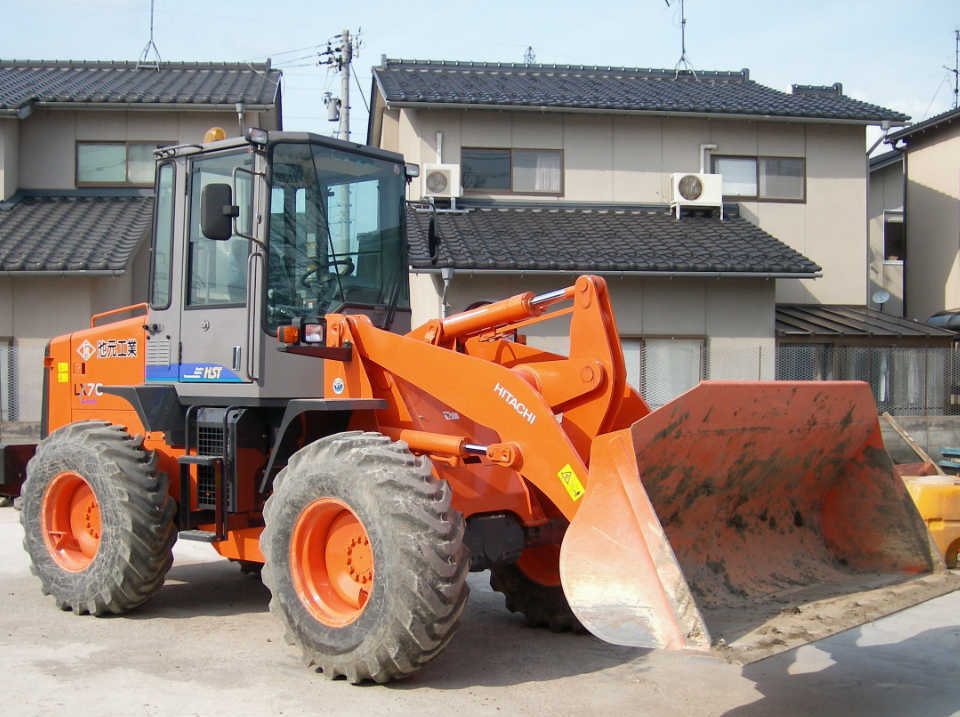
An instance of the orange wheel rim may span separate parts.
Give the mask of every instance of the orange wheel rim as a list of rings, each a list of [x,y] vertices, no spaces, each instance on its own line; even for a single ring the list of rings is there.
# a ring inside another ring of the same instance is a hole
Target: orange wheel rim
[[[529,578],[535,582],[545,586],[557,587],[561,585],[559,569],[559,558],[560,546],[549,544],[526,548],[516,562],[516,566]]]
[[[368,534],[355,514],[343,503],[333,498],[322,498],[312,502],[303,509],[294,524],[290,542],[289,560],[294,589],[304,606],[315,619],[328,626],[341,627],[354,621],[362,612],[372,589],[374,576],[372,551]]]
[[[55,476],[45,490],[42,501],[41,529],[46,546],[53,560],[66,571],[77,572],[84,570],[92,561],[97,553],[101,537],[100,512],[96,498],[89,484],[77,473],[66,471]]]

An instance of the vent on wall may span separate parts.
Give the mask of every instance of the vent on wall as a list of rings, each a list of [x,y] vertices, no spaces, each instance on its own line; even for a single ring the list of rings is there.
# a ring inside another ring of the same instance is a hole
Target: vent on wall
[[[696,173],[672,173],[671,178],[671,210],[675,210],[678,220],[680,216],[681,207],[697,207],[701,208],[714,207],[720,207],[722,220],[723,216],[722,191],[722,175],[718,174]]]
[[[425,164],[421,173],[422,181],[422,197],[453,198],[461,196],[460,169],[459,165],[451,164]]]

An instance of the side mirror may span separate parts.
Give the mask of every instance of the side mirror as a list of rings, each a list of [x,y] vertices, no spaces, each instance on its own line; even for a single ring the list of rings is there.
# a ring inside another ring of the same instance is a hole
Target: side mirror
[[[228,240],[232,235],[232,224],[233,218],[239,216],[239,206],[232,204],[232,190],[230,184],[222,183],[211,183],[204,187],[201,197],[201,231],[207,238],[215,240]]]

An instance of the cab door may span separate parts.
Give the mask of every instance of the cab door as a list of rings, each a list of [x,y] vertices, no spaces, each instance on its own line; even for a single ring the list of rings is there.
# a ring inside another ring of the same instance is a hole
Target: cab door
[[[214,182],[233,185],[233,203],[239,207],[240,214],[234,224],[241,234],[249,234],[253,225],[253,184],[254,155],[245,149],[212,155],[204,155],[190,160],[188,166],[188,186],[187,237],[182,309],[180,320],[180,356],[178,381],[182,384],[202,384],[247,383],[252,380],[248,353],[251,349],[249,334],[251,303],[248,288],[251,260],[251,242],[237,233],[227,240],[211,240],[201,231],[201,197],[205,186]]]

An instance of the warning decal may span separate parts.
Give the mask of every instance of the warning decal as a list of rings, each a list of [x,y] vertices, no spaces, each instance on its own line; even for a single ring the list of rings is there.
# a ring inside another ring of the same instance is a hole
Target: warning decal
[[[570,464],[566,464],[557,474],[561,482],[573,501],[578,500],[584,494],[584,488]]]

